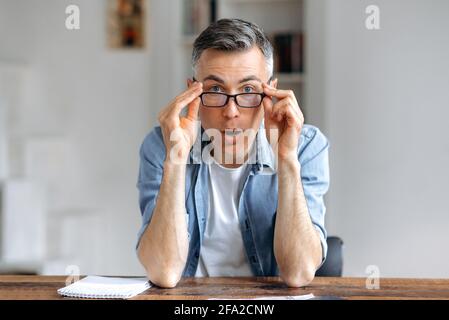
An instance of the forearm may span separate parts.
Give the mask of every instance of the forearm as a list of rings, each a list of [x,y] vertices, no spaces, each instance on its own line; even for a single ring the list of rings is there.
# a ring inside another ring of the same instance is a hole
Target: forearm
[[[275,229],[274,240],[274,251],[279,268],[281,277],[288,285],[297,287],[306,285],[313,279],[316,269],[321,261],[322,251],[319,236],[311,221],[301,181],[300,170],[300,165],[296,157],[285,160],[279,160],[278,175],[278,206]]]
[[[186,164],[175,164],[167,160],[164,164],[164,171],[162,181],[151,221],[141,239],[138,251],[139,259],[146,269],[149,279],[154,283],[162,287],[174,287],[181,277],[187,259],[188,249],[188,237],[186,221],[185,217],[186,213],[185,204],[185,180]]]

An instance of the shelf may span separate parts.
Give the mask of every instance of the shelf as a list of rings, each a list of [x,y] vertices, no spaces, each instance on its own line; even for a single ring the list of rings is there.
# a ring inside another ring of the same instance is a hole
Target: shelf
[[[275,73],[273,78],[277,78],[279,82],[286,83],[304,83],[305,79],[305,77],[303,73]]]

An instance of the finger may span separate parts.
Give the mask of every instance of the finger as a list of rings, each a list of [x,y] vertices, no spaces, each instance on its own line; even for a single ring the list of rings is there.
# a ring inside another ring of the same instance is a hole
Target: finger
[[[284,120],[285,119],[290,127],[291,126],[299,125],[301,121],[301,116],[295,112],[295,111],[289,103],[281,101],[281,102],[276,105],[275,104],[275,109],[272,114],[272,118],[279,122]]]
[[[190,102],[188,106],[187,117],[188,119],[194,121],[198,119],[198,112],[200,104],[200,100],[202,100],[198,97],[196,98],[191,103]]]
[[[273,96],[280,99],[285,98],[289,96],[293,96],[294,97],[293,91],[289,90],[280,90],[263,83],[263,89],[264,93],[270,96]]]
[[[175,99],[172,105],[172,109],[170,111],[170,115],[174,114],[178,115],[180,114],[182,109],[184,108],[194,100],[201,94],[202,90],[202,84],[198,85],[194,84],[187,90],[176,98]]]
[[[183,99],[187,96],[193,91],[197,90],[203,86],[202,82],[194,81],[196,82],[191,83],[187,89],[179,95],[178,96],[177,98],[182,99]]]
[[[184,103],[186,105],[195,99],[202,91],[202,86],[203,86],[201,82],[195,82],[186,90],[175,98],[175,101]]]
[[[273,108],[273,103],[271,98],[269,97],[264,97],[262,102],[263,104],[265,117],[270,116],[272,112]]]
[[[271,98],[270,97],[266,97],[263,99],[264,115],[264,123],[265,129],[269,130],[273,128],[277,128],[277,124],[275,124],[271,118],[273,107],[273,103]]]
[[[272,112],[271,114],[272,118],[276,118],[283,108],[288,106],[290,102],[285,99],[279,101],[273,105]]]
[[[296,99],[293,97],[290,96],[278,101],[273,107],[273,112],[275,112],[279,107],[284,106],[289,106],[292,110],[294,112],[300,117],[302,116],[302,113],[300,109]]]

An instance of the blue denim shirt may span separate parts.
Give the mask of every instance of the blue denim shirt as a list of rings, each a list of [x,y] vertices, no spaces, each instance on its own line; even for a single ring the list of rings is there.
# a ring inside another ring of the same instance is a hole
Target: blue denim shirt
[[[273,249],[274,231],[276,218],[278,195],[278,177],[275,166],[275,158],[266,137],[262,121],[255,141],[256,145],[256,161],[252,164],[245,181],[240,200],[238,211],[243,241],[251,268],[254,276],[278,276],[279,272]],[[326,231],[324,223],[326,210],[323,198],[329,187],[328,140],[316,127],[305,124],[302,129],[298,151],[298,160],[301,165],[301,178],[311,220],[320,236],[323,256],[323,263],[327,254]],[[201,153],[194,151],[202,150],[208,142],[201,141],[202,134],[198,134],[197,140],[191,151],[186,170],[185,201],[186,215],[189,238],[189,250],[183,276],[194,276],[197,268],[206,221],[208,206],[208,167],[201,159]],[[137,246],[152,217],[163,175],[163,165],[165,158],[165,147],[160,126],[155,128],[145,137],[140,150],[140,166],[137,185],[139,192],[139,203],[142,216],[142,225],[139,231]],[[201,149],[194,148],[199,143]]]

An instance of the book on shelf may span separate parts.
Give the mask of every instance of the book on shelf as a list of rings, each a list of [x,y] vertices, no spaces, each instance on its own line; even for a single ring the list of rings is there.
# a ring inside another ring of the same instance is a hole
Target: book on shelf
[[[272,35],[271,38],[273,44],[274,50],[274,68],[276,72],[283,73],[304,73],[304,36],[302,32],[293,32],[291,33],[277,33]]]

